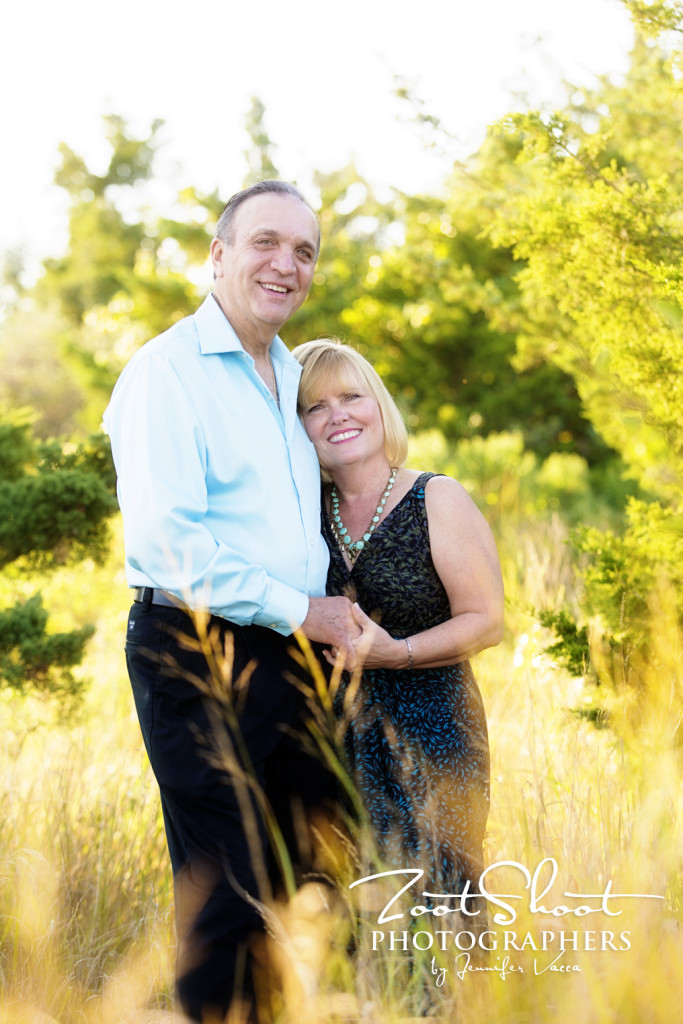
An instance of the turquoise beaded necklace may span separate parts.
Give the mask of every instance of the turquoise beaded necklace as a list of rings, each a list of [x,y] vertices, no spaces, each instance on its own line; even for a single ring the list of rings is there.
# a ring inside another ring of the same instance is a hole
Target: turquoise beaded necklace
[[[346,551],[352,563],[354,563],[361,551],[366,545],[380,520],[395,481],[397,471],[397,467],[392,467],[390,476],[385,489],[379,501],[375,512],[366,530],[358,540],[353,543],[347,529],[342,521],[339,511],[339,498],[334,483],[330,495],[330,522],[334,536],[342,551]]]

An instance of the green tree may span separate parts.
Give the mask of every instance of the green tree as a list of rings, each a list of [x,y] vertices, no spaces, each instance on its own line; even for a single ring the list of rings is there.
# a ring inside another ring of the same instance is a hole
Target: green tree
[[[154,121],[147,136],[135,138],[122,118],[110,114],[102,120],[111,155],[105,172],[97,175],[66,143],[60,145],[60,163],[54,179],[69,197],[69,241],[63,256],[45,261],[45,271],[33,292],[32,299],[50,315],[65,322],[59,337],[60,358],[68,360],[79,379],[88,405],[79,419],[90,432],[98,428],[102,410],[121,369],[139,345],[197,307],[202,289],[196,284],[197,270],[205,261],[212,225],[219,204],[216,195],[203,195],[195,189],[184,189],[178,196],[173,218],[154,215],[146,203],[146,185],[153,179],[161,121]]]
[[[76,325],[80,325],[86,312],[93,307],[105,305],[128,284],[145,232],[142,220],[125,218],[119,206],[122,196],[148,179],[151,173],[156,147],[156,137],[163,122],[155,121],[147,138],[137,140],[131,136],[123,119],[114,115],[104,117],[105,134],[111,150],[109,163],[103,174],[98,175],[89,169],[82,158],[65,143],[59,144],[60,163],[55,174],[55,183],[67,192],[69,199],[69,244],[63,257],[45,261],[46,274],[37,292],[55,295],[66,316]]]
[[[267,179],[276,179],[280,177],[278,170],[274,162],[274,151],[275,147],[267,132],[264,123],[266,109],[261,99],[255,96],[251,100],[251,106],[246,118],[245,126],[250,140],[250,146],[245,152],[248,170],[243,182],[243,188]]]
[[[680,229],[681,168],[664,169],[655,177],[637,163],[632,138],[629,157],[617,158],[614,153],[617,139],[612,131],[588,135],[567,113],[545,120],[533,114],[513,119],[514,131],[523,130],[525,140],[521,158],[535,165],[532,187],[504,203],[492,234],[511,243],[523,266],[517,277],[520,288],[520,362],[535,358],[541,354],[574,377],[586,413],[599,432],[621,455],[643,485],[669,499],[680,493],[683,482],[683,430],[679,414],[682,392],[680,355],[683,246]],[[653,105],[661,103],[665,63],[654,64],[659,82],[651,75]],[[676,78],[669,78],[669,100],[681,114],[682,87]],[[660,121],[652,109],[647,139],[650,147]]]
[[[496,131],[520,145],[516,161],[526,187],[499,194],[496,216],[489,233],[494,244],[510,247],[520,266],[516,277],[519,293],[511,303],[501,294],[498,302],[518,334],[518,366],[548,360],[573,378],[587,417],[607,443],[619,452],[629,472],[652,500],[631,502],[627,508],[625,531],[619,535],[584,530],[576,544],[587,560],[584,613],[602,619],[608,640],[618,648],[628,678],[638,678],[640,659],[649,653],[646,620],[653,593],[663,575],[675,585],[679,619],[683,618],[681,501],[683,497],[683,263],[683,234],[680,213],[683,196],[683,154],[678,140],[683,116],[682,9],[680,4],[629,4],[638,27],[630,71],[621,85],[604,81],[596,91],[586,91],[564,110],[546,118],[537,113],[511,116]],[[657,12],[667,31],[655,40]]]
[[[46,444],[36,441],[27,418],[5,413],[0,418],[0,565],[4,595],[10,594],[19,579],[88,557],[100,560],[106,549],[108,536],[106,520],[116,511],[113,474],[106,439],[99,435],[83,445],[64,447],[56,443]],[[76,696],[80,687],[71,670],[82,660],[86,642],[94,630],[91,625],[66,633],[53,633],[39,592],[0,609],[0,684],[24,691],[29,687],[64,698]]]
[[[87,402],[77,370],[62,353],[63,338],[69,336],[70,327],[56,309],[37,309],[33,303],[22,303],[0,325],[0,407],[33,410],[33,430],[38,437],[45,439],[72,434],[78,417]]]
[[[508,246],[494,244],[484,236],[496,213],[492,199],[517,151],[507,139],[496,138],[464,168],[456,168],[441,197],[396,195],[381,201],[352,164],[332,174],[317,176],[323,237],[322,252],[309,299],[286,329],[286,340],[291,344],[317,336],[340,335],[370,358],[401,405],[414,431],[437,426],[451,439],[519,428],[528,444],[544,457],[553,450],[578,451],[592,462],[604,460],[610,450],[583,415],[573,379],[560,368],[542,359],[522,370],[515,365],[516,329],[498,310],[519,294],[515,276],[521,266]]]
[[[322,247],[309,297],[293,319],[287,325],[284,332],[288,343],[293,345],[319,337],[346,335],[348,341],[362,343],[365,339],[348,331],[345,315],[362,289],[371,261],[386,244],[384,234],[393,217],[391,206],[378,202],[368,181],[359,174],[352,161],[347,166],[328,174],[318,173],[313,180],[319,196],[319,216],[322,238]]]
[[[520,372],[513,365],[516,337],[509,327],[496,323],[490,312],[501,295],[505,300],[517,293],[515,278],[519,265],[508,247],[493,245],[482,236],[491,216],[480,188],[474,189],[465,174],[458,172],[450,180],[445,197],[403,196],[395,205],[402,236],[399,244],[371,257],[363,288],[344,315],[344,321],[363,338],[369,354],[392,390],[401,395],[412,425],[418,430],[436,424],[451,439],[519,428],[527,444],[543,457],[553,450],[577,450],[592,459],[605,451],[583,418],[573,381],[561,370],[544,362]]]

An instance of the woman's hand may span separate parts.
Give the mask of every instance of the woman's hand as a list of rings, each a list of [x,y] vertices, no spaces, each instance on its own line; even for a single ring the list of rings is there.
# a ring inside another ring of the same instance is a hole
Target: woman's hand
[[[408,659],[407,646],[403,640],[397,640],[366,614],[356,602],[352,606],[352,615],[362,631],[361,635],[352,639],[353,646],[356,652],[357,664],[365,668],[376,668],[380,667],[397,669],[407,667]]]
[[[354,667],[359,668],[375,668],[379,667],[400,668],[407,666],[408,653],[405,642],[393,638],[362,610],[358,604],[354,603],[351,609],[353,619],[362,632],[353,637],[351,641],[355,658],[355,666],[346,658],[344,652],[335,647],[322,652],[330,665],[337,666],[341,663],[342,667],[350,670]]]

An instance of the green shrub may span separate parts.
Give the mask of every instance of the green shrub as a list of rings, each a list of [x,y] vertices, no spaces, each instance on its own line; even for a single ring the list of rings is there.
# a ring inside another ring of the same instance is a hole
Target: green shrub
[[[626,527],[621,534],[585,526],[574,531],[572,538],[575,551],[583,561],[582,578],[583,588],[582,617],[592,624],[593,641],[607,648],[620,664],[619,678],[636,685],[642,683],[641,666],[655,657],[651,647],[653,605],[660,589],[665,586],[673,605],[673,617],[680,627],[683,622],[683,531],[681,518],[672,508],[631,498],[626,505]],[[555,631],[557,639],[547,650],[576,676],[585,674],[590,662],[589,625],[578,626],[577,619],[568,612],[545,609],[539,615],[541,623]]]
[[[109,538],[107,520],[117,508],[111,459],[106,438],[94,438],[82,445],[43,444],[34,437],[26,413],[0,414],[0,566],[3,570],[4,598],[16,602],[0,610],[0,685],[22,690],[31,686],[45,693],[74,698],[82,687],[70,670],[82,660],[86,642],[95,630],[90,624],[68,632],[51,631],[41,595],[26,596],[26,585],[34,573],[77,562],[87,557],[100,562],[106,552]]]

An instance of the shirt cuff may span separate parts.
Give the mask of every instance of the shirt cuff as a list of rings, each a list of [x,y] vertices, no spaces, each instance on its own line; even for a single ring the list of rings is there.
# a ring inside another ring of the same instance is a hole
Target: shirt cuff
[[[309,600],[307,595],[290,587],[274,579],[271,583],[270,593],[262,611],[254,619],[254,623],[274,630],[283,635],[291,635],[303,622],[308,614]]]

